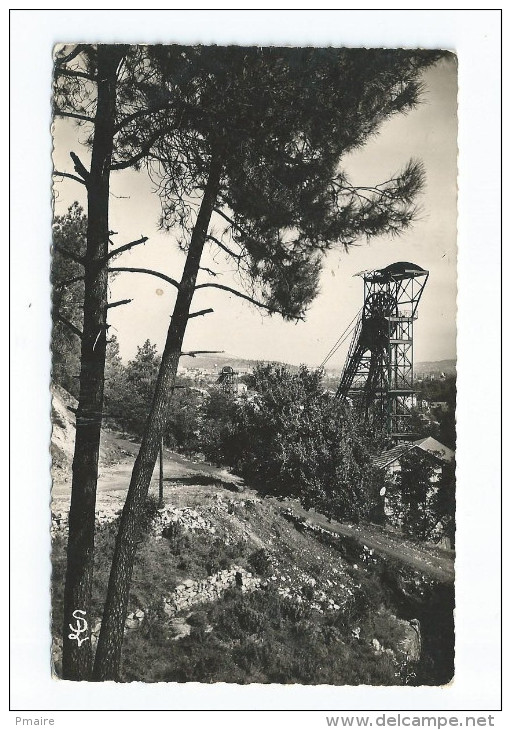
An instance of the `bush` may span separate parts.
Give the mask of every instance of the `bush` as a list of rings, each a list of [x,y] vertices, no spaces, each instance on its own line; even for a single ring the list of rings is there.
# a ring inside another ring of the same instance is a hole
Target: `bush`
[[[186,549],[190,547],[189,537],[183,525],[176,521],[174,522],[170,522],[162,531],[162,536],[168,541],[171,551],[175,555],[179,555]]]
[[[209,621],[208,620],[208,616],[207,612],[203,611],[195,611],[187,618],[187,622],[193,627],[201,627],[203,628],[208,625]]]
[[[321,370],[311,371],[303,366],[295,373],[284,367],[269,365],[255,368],[253,379],[256,396],[239,402],[231,413],[231,419],[217,436],[218,456],[240,472],[263,491],[281,498],[298,498],[306,509],[313,507],[333,517],[355,519],[368,516],[377,477],[371,465],[371,449],[376,447],[363,425],[355,420],[349,410],[339,401],[324,393]]]
[[[270,554],[263,548],[261,548],[254,552],[249,556],[247,561],[253,572],[254,572],[262,576],[267,576],[271,574],[273,566]]]
[[[348,685],[366,684],[375,685],[403,684],[404,678],[396,675],[396,667],[387,654],[376,655],[368,641],[369,635],[390,638],[385,633],[384,619],[370,609],[364,623],[359,621],[343,624],[335,619],[341,612],[322,614],[308,607],[283,598],[272,588],[245,594],[234,588],[226,591],[218,602],[204,605],[190,614],[187,620],[192,627],[190,635],[174,642],[166,616],[155,607],[149,614],[141,629],[126,636],[123,654],[122,680],[191,682],[286,683]],[[353,626],[366,626],[367,640],[356,640],[352,635]],[[209,633],[204,632],[207,626],[213,627]]]

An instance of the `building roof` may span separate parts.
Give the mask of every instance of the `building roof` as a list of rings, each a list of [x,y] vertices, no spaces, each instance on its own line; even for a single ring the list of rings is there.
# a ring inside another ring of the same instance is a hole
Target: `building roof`
[[[391,281],[399,281],[405,279],[421,276],[426,276],[429,272],[416,264],[409,262],[395,262],[380,270],[364,271],[359,273],[366,281],[376,281],[381,283],[385,283]]]
[[[409,443],[405,443],[399,444],[391,449],[381,453],[381,454],[373,458],[373,465],[379,469],[383,469],[401,457],[406,452],[412,449],[413,443]]]
[[[437,460],[446,463],[450,463],[454,458],[454,451],[445,446],[432,437],[425,437],[415,441],[406,443],[399,444],[391,449],[389,449],[373,459],[373,464],[376,468],[381,469],[385,468],[398,459],[404,454],[414,449],[419,449],[431,455]]]
[[[440,443],[439,441],[430,436],[413,442],[413,446],[414,446],[430,453],[443,462],[449,463],[453,461],[454,457],[454,451]]]

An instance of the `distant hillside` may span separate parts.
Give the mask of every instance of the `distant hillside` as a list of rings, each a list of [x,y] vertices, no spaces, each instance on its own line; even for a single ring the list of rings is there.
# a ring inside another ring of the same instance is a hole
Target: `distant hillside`
[[[262,359],[260,360],[241,358],[227,354],[218,354],[214,355],[199,355],[195,357],[181,357],[180,370],[196,368],[202,370],[219,370],[225,366],[230,366],[236,371],[250,371],[260,362],[276,362]],[[278,363],[282,365],[286,365],[291,368],[297,367],[286,363]]]
[[[416,373],[429,374],[441,373],[442,372],[446,374],[456,374],[456,360],[452,359],[447,359],[445,360],[420,362],[416,363],[414,369]]]
[[[205,355],[201,355],[194,357],[182,357],[179,370],[196,368],[201,370],[212,371],[220,370],[223,367],[229,365],[236,371],[250,371],[260,362],[276,362],[270,360],[262,359],[260,360],[237,357],[226,353],[227,354]],[[416,374],[433,374],[437,373],[456,374],[456,360],[452,359],[446,359],[438,361],[429,361],[419,362],[415,364],[414,370]],[[326,375],[330,377],[340,377],[343,367],[326,368]],[[295,369],[299,366],[283,362],[279,362],[280,365],[285,365],[291,369]]]

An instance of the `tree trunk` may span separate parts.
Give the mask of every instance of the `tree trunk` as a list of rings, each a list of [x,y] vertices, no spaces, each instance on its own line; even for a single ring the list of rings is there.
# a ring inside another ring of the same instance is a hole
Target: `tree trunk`
[[[159,495],[158,506],[160,509],[164,507],[164,498],[163,475],[163,436],[160,437],[159,458]]]
[[[140,515],[144,506],[157,457],[161,437],[165,424],[169,400],[173,389],[201,258],[212,213],[217,197],[221,172],[221,162],[219,154],[213,154],[208,180],[193,233],[178,292],[163,354],[150,413],[147,420],[140,450],[135,462],[127,496],[120,522],[111,569],[108,590],[94,667],[94,680],[118,680],[124,631],[132,573],[139,535],[138,527]]]
[[[76,419],[76,430],[69,526],[64,604],[63,649],[63,678],[71,680],[88,680],[92,671],[91,618],[90,612],[93,570],[96,495],[100,436],[102,416],[106,343],[107,286],[108,276],[106,258],[108,251],[109,171],[112,153],[116,103],[117,68],[125,50],[122,46],[100,46],[97,53],[98,86],[94,136],[90,172],[87,179],[88,197],[88,217],[83,318],[83,331],[81,351],[80,389]]]

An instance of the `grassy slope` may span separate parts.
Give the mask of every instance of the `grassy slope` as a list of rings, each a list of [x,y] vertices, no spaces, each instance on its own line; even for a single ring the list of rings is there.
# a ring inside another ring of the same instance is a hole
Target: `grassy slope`
[[[123,657],[122,678],[127,681],[286,682],[341,684],[400,684],[409,680],[413,669],[398,649],[403,637],[403,625],[381,606],[390,603],[383,582],[373,566],[351,558],[298,529],[283,514],[283,505],[275,500],[260,498],[252,489],[238,494],[220,470],[167,454],[165,492],[167,503],[179,509],[193,509],[204,517],[211,530],[177,531],[172,540],[158,539],[148,530],[139,547],[130,596],[130,612],[141,608],[146,614],[141,628],[126,634]],[[162,613],[163,598],[185,579],[200,579],[237,564],[261,576],[266,587],[250,594],[230,589],[215,603],[195,606],[176,618],[191,634],[177,641],[176,623]],[[104,440],[98,506],[115,515],[122,503],[137,446],[107,433]],[[92,625],[100,621],[115,538],[115,523],[98,527]],[[65,566],[65,534],[58,535],[53,542],[53,621],[55,670],[59,673],[63,590]],[[69,498],[69,464],[54,470],[53,506],[65,512]],[[72,441],[71,419],[63,403],[64,437]],[[395,653],[374,650],[373,639]],[[119,461],[114,469],[107,466]]]
[[[148,530],[139,549],[130,599],[130,611],[142,608],[146,616],[141,628],[125,635],[122,676],[125,681],[277,682],[296,682],[304,684],[402,684],[409,669],[400,655],[374,651],[372,639],[395,649],[403,635],[402,626],[380,608],[386,599],[380,583],[361,565],[354,565],[343,559],[338,551],[297,530],[283,515],[280,503],[260,498],[254,493],[233,493],[224,488],[175,485],[168,501],[178,507],[193,508],[207,520],[209,530],[178,530],[173,540],[158,539]],[[220,600],[181,612],[181,619],[191,634],[176,641],[175,623],[162,612],[162,599],[185,579],[200,579],[236,564],[262,576],[264,588],[247,594],[237,589],[227,590]],[[101,527],[98,533],[93,625],[100,618],[114,542],[115,523]],[[57,637],[60,628],[65,556],[63,539],[57,537],[54,547],[54,632]]]

